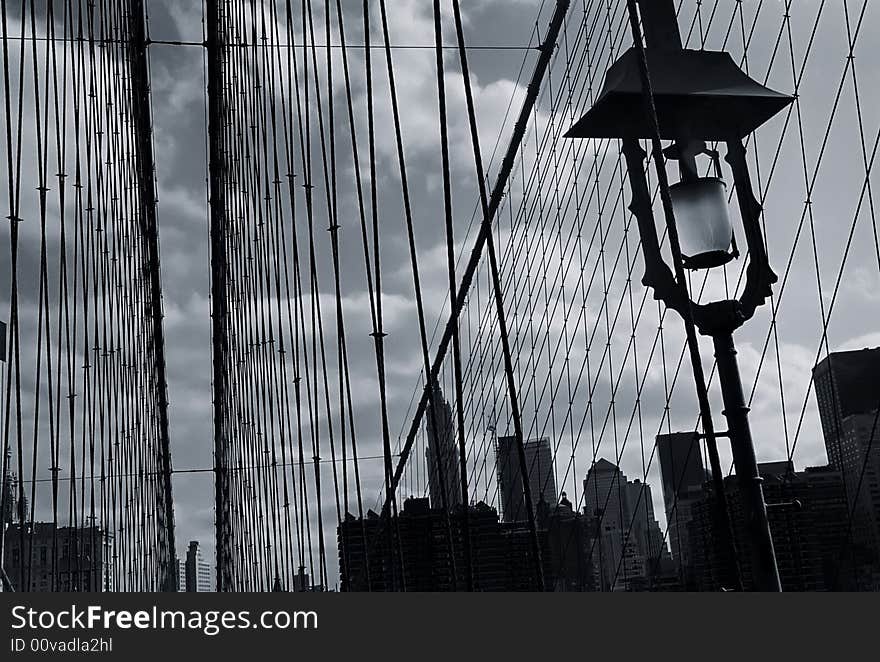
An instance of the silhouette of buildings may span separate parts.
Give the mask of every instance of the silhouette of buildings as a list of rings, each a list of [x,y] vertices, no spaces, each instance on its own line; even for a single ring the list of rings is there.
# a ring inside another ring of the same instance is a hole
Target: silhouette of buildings
[[[56,527],[53,523],[36,522],[32,525],[15,523],[9,525],[5,532],[4,553],[4,567],[6,574],[16,591],[45,592],[99,592],[110,589],[110,565],[107,558],[107,546],[103,530],[98,527]]]
[[[105,531],[99,527],[60,527],[50,522],[30,522],[31,512],[26,495],[22,493],[16,475],[10,471],[11,453],[6,453],[6,470],[0,492],[2,519],[0,523],[3,539],[2,565],[8,580],[15,591],[40,592],[99,592],[112,589],[111,568]]]
[[[496,462],[498,485],[501,500],[502,518],[505,523],[525,522],[528,518],[524,494],[519,456],[515,436],[496,438]],[[556,506],[558,500],[553,463],[553,452],[548,437],[524,442],[525,456],[531,494],[532,505],[536,513],[543,508]],[[545,506],[538,506],[543,501]]]
[[[713,534],[713,490],[701,460],[695,434],[662,436],[658,441],[664,497],[675,556],[670,555],[655,517],[650,486],[638,480],[629,480],[619,467],[602,458],[592,466],[584,481],[584,510],[578,511],[564,493],[554,506],[539,498],[536,505],[536,519],[546,591],[626,591],[721,590],[728,557]],[[507,520],[483,501],[468,508],[469,530],[464,530],[464,510],[460,505],[450,512],[432,506],[428,498],[406,500],[398,517],[386,522],[371,510],[362,521],[349,514],[338,529],[341,588],[345,591],[449,591],[466,589],[465,540],[470,539],[475,591],[535,591],[535,568],[528,524],[522,519]],[[833,466],[810,468],[797,472],[789,461],[759,464],[783,591],[822,591],[870,588],[860,559],[847,542],[848,506],[843,473]],[[735,475],[724,480],[743,583],[748,590],[752,585],[751,557],[742,499]],[[533,444],[529,455],[543,466],[547,462],[540,445]],[[512,495],[501,490],[501,499],[516,504]],[[553,472],[541,470],[548,482]],[[511,447],[511,438],[498,445]]]
[[[546,533],[546,543],[544,547],[544,566],[549,569],[549,580],[545,575],[545,580],[548,584],[548,590],[559,592],[579,592],[595,590],[598,583],[598,565],[593,555],[593,542],[595,538],[591,520],[575,510],[564,491],[558,506],[547,513],[547,517],[541,523]]]
[[[783,591],[853,590],[853,567],[846,549],[846,502],[841,474],[832,467],[809,468],[797,473],[790,462],[759,463],[768,510],[768,514]],[[695,504],[690,528],[692,589],[712,592],[721,589],[723,551],[716,546],[712,536],[712,493],[707,484],[706,496]],[[751,556],[739,486],[735,477],[727,477],[725,486],[738,553],[740,571],[745,589],[752,587]]]
[[[536,573],[529,525],[523,520],[504,521],[495,509],[482,502],[468,507],[468,531],[464,526],[464,509],[460,506],[450,513],[433,507],[427,498],[407,498],[398,516],[387,521],[371,510],[363,520],[348,514],[337,530],[342,591],[449,591],[467,589],[465,543],[469,535],[475,591],[536,591]],[[613,475],[622,478],[620,495],[624,510],[621,517],[610,517],[605,523],[594,499],[583,512],[577,511],[564,492],[558,502],[537,501],[536,517],[545,591],[636,590],[670,590],[677,580],[661,577],[669,558],[654,511],[649,487],[639,481],[630,481],[613,465],[602,459],[588,476],[584,486],[592,490],[596,479],[605,487],[615,485]],[[544,463],[550,442],[531,445],[531,456]],[[542,475],[552,478],[552,468]]]
[[[452,562],[463,572],[463,542],[460,512],[445,514],[441,509],[431,508],[428,499],[410,498],[405,501],[398,517],[387,522],[371,510],[364,519],[357,519],[349,514],[338,529],[341,584],[343,591],[368,591],[377,592],[397,590],[420,591],[447,591],[464,589],[464,576],[457,576],[458,584],[453,583]],[[500,530],[496,511],[482,503],[470,508],[471,540],[474,548],[473,561],[476,591],[502,590],[505,569],[499,546]],[[454,555],[449,544],[450,532],[453,537]]]
[[[338,529],[340,574],[342,591],[387,591],[396,590],[419,591],[449,591],[466,589],[465,535],[463,509],[447,514],[440,509],[431,508],[427,499],[411,498],[406,500],[398,517],[386,523],[372,510],[362,521],[349,514]],[[535,567],[528,526],[522,522],[501,522],[495,508],[481,502],[470,507],[468,512],[474,585],[475,591],[535,591]],[[587,555],[589,548],[583,516],[574,512],[568,499],[546,512],[539,534],[546,590],[589,590],[593,574]]]
[[[313,584],[311,580],[310,574],[306,571],[305,567],[300,567],[293,579],[293,590],[296,592],[321,592],[325,591],[325,587],[321,584]],[[276,578],[276,592],[283,590],[280,579]]]
[[[426,455],[428,467],[430,501],[433,508],[443,508],[444,491],[446,508],[452,510],[461,503],[460,471],[459,455],[455,440],[452,408],[445,399],[439,384],[434,383],[433,402],[436,419],[429,406],[426,419],[428,443]]]
[[[815,367],[813,373],[816,394],[829,463],[842,475],[849,511],[852,515],[852,537],[853,552],[865,567],[868,577],[861,581],[868,584],[867,588],[880,589],[880,427],[878,423],[878,408],[880,404],[880,348],[832,353]]]

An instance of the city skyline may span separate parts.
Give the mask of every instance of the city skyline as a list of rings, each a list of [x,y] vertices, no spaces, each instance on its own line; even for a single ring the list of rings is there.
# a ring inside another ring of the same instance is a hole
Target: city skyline
[[[699,525],[764,540],[746,563],[767,583],[764,520],[800,533],[814,514],[781,515],[778,505],[724,478],[777,468],[763,482],[768,494],[817,490],[829,511],[842,507],[852,545],[847,582],[876,587],[871,568],[880,544],[880,394],[875,387],[880,353],[880,248],[873,199],[878,133],[880,8],[720,1],[714,9],[686,0],[677,11],[679,49],[667,3],[492,1],[405,0],[356,4],[151,0],[93,5],[75,0],[62,12],[37,2],[7,13],[0,154],[5,224],[0,232],[0,415],[4,526],[42,541],[97,530],[108,548],[102,584],[115,590],[179,589],[180,562],[192,540],[221,587],[330,589],[339,584],[338,527],[376,515],[430,519],[445,501],[441,531],[481,504],[495,512],[502,533],[540,573],[541,526],[551,515],[585,546],[589,540],[621,570],[593,577],[601,589],[645,588],[625,578],[638,574],[657,587],[731,569],[732,539],[716,563],[686,576],[669,568],[698,564]],[[720,232],[691,233],[678,191],[711,179],[715,197]],[[642,95],[614,96],[653,72],[659,159],[654,164]],[[706,120],[688,104],[706,90],[731,96]],[[586,569],[561,556],[565,588],[587,586]],[[705,484],[730,486],[729,508],[712,511]],[[760,526],[737,533],[738,508],[757,513]],[[717,240],[696,264],[689,243],[695,236]],[[813,554],[809,586],[841,586],[820,573]],[[692,136],[668,127],[677,110],[691,121]],[[667,55],[639,59],[642,41]],[[694,68],[686,78],[668,64],[677,58]],[[733,141],[716,128],[739,120]],[[791,569],[780,561],[780,581],[792,586]],[[640,29],[627,21],[632,7],[642,12]]]
[[[539,495],[534,500],[546,506],[538,511],[542,530],[552,530],[557,518],[583,517],[598,520],[600,529],[586,535],[597,542],[589,548],[591,590],[644,590],[645,586],[657,590],[682,590],[696,586],[716,586],[724,553],[712,546],[711,477],[703,467],[698,435],[677,432],[657,439],[663,480],[660,488],[668,520],[677,522],[663,533],[654,517],[652,487],[638,479],[630,481],[615,463],[600,457],[588,471],[583,481],[585,506],[578,514],[565,494],[549,503]],[[837,451],[843,440],[857,445],[848,451],[851,465],[860,466],[859,439],[870,440],[870,429],[862,419],[875,420],[878,409],[868,410],[873,396],[866,392],[880,349],[857,352],[832,354],[817,366],[817,398],[820,402],[830,462],[828,467],[813,467],[797,473],[791,461],[761,463],[761,474],[772,488],[770,502],[792,512],[805,510],[810,524],[799,524],[797,540],[776,537],[777,545],[797,545],[783,555],[810,553],[814,546],[800,544],[802,535],[824,535],[816,550],[826,550],[822,562],[806,576],[800,563],[781,570],[787,590],[832,590],[836,587],[863,588],[880,586],[880,547],[870,528],[854,540],[861,547],[854,552],[845,550],[844,521],[851,509],[859,513],[863,528],[873,526],[880,511],[869,499],[854,502],[844,487],[846,452]],[[203,557],[199,541],[192,541],[177,562],[179,592],[212,592],[214,569]],[[6,531],[8,560],[3,566],[8,576],[23,572],[22,554],[14,521],[29,518],[27,503],[21,508],[16,500],[16,481],[10,473],[2,483],[6,494],[4,523],[13,525]],[[74,565],[65,552],[54,560],[49,557],[54,545],[51,525],[40,523],[39,564],[33,572],[31,591],[49,591],[56,562],[73,574]],[[544,485],[543,495],[555,491],[553,462],[542,469],[542,458],[550,458],[551,440],[546,438],[526,443],[533,487]],[[94,584],[108,591],[103,581],[111,575],[102,566],[93,571],[89,558],[76,564],[76,578],[59,579],[67,587],[73,580],[86,591]],[[422,517],[443,509],[441,504],[412,498],[404,505],[404,514]],[[518,579],[488,578],[485,590],[507,590],[528,585],[528,569]],[[507,458],[512,440],[501,438],[496,452],[499,474],[519,470]],[[494,522],[524,525],[524,514],[501,517],[484,502],[468,504],[481,514],[496,513]],[[435,395],[449,418],[447,449],[455,456],[450,410],[438,386]],[[303,570],[291,590],[316,590]],[[66,528],[57,534],[66,551],[76,535]],[[677,586],[669,575],[659,581],[656,576],[661,566],[681,581]],[[515,504],[512,493],[522,483],[515,483],[501,503]],[[871,485],[875,483],[876,462],[869,465]],[[461,509],[459,500],[449,506],[452,516]],[[728,478],[726,490],[736,496],[736,487]],[[346,553],[340,546],[339,557],[343,573]],[[770,527],[778,533],[782,530],[778,519]],[[444,584],[423,590],[451,590]],[[97,533],[98,545],[104,546],[104,533]],[[339,540],[356,537],[351,529]],[[372,590],[388,590],[390,584],[384,584]],[[827,546],[840,545],[839,553]],[[550,556],[564,559],[565,552]],[[789,528],[791,515],[784,515]],[[83,542],[89,531],[82,529]],[[736,538],[743,544],[742,531]],[[854,565],[843,567],[847,559]],[[371,512],[374,524],[379,518]]]

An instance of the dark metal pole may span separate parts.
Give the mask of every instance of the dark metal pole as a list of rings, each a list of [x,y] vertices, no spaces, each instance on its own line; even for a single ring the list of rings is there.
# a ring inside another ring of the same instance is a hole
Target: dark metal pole
[[[642,18],[647,38],[647,46],[656,49],[674,50],[682,48],[673,0],[628,0],[630,24],[636,46],[641,52],[640,65],[645,91],[646,108],[654,123],[656,135],[652,141],[652,154],[655,164],[674,267],[675,279],[683,306],[679,311],[684,322],[689,353],[700,409],[700,415],[711,469],[713,488],[713,531],[719,543],[715,547],[721,551],[722,584],[724,588],[742,589],[742,581],[737,561],[737,553],[724,485],[724,476],[717,448],[716,436],[699,346],[687,278],[684,272],[680,245],[663,154],[658,120],[648,66],[636,11],[636,2],[640,5]],[[648,267],[650,258],[660,260],[660,248],[653,222],[651,201],[642,164],[645,155],[637,141],[624,139],[623,146],[633,193],[633,210],[638,219]]]
[[[216,588],[218,592],[229,590],[227,575],[229,567],[228,531],[225,454],[226,448],[225,410],[227,406],[228,306],[228,266],[225,241],[227,235],[223,177],[225,164],[223,154],[224,109],[223,96],[223,45],[221,37],[221,5],[219,0],[207,0],[207,56],[208,64],[207,79],[208,113],[209,164],[211,271],[212,357],[213,365],[213,426],[214,444]]]
[[[178,588],[174,514],[172,492],[172,472],[168,410],[167,377],[160,273],[152,130],[150,94],[144,7],[143,0],[130,0],[129,13],[131,44],[132,110],[137,142],[137,168],[140,203],[139,222],[146,255],[144,267],[149,284],[148,314],[152,323],[155,387],[157,391],[157,413],[162,473],[164,484],[164,525],[169,556],[164,562],[168,564],[163,579],[163,591],[176,592]]]
[[[742,584],[737,559],[737,554],[724,486],[724,471],[721,465],[707,384],[705,378],[692,309],[688,303],[680,312],[683,319],[695,387],[700,410],[700,415],[714,491],[712,500],[713,534],[716,544],[712,546],[722,556],[719,560],[721,584],[723,588],[741,590]],[[661,256],[660,249],[654,225],[651,198],[644,169],[645,152],[635,140],[628,139],[623,141],[623,151],[626,159],[632,196],[631,208],[638,222],[647,268],[649,256]],[[670,243],[676,267],[675,285],[681,292],[681,301],[690,302],[690,294],[680,257],[680,248],[673,224],[669,226]],[[654,281],[647,276],[645,284],[656,287]],[[665,174],[665,170],[658,165],[658,172]]]
[[[748,537],[750,541],[753,583],[755,591],[780,592],[781,586],[762,487],[762,479],[759,472],[748,418],[749,408],[745,401],[732,333],[724,332],[713,336],[717,366],[723,397],[737,479],[739,484]]]
[[[441,153],[444,176],[444,218],[446,227],[447,249],[447,268],[449,280],[450,303],[454,307],[456,303],[456,292],[452,189],[450,170],[447,109],[443,47],[442,21],[440,0],[434,0],[435,53],[438,77],[438,94],[441,140]],[[459,331],[457,325],[453,330],[453,369],[455,396],[457,401],[456,412],[456,420],[459,445],[459,463],[461,499],[461,526],[465,567],[465,586],[467,591],[474,592],[474,580],[470,523],[467,465],[467,440],[465,436],[463,381]],[[460,9],[456,1],[453,5],[457,29],[460,23]],[[466,58],[462,63],[463,77],[468,76]]]
[[[645,34],[645,39],[648,47],[665,50],[679,50],[683,48],[676,12],[676,0],[637,0]]]

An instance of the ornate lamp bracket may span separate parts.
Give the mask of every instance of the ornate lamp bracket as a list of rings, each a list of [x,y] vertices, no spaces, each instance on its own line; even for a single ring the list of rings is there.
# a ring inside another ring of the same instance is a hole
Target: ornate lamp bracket
[[[622,148],[627,164],[632,196],[632,201],[629,207],[638,222],[645,267],[642,283],[654,291],[654,298],[661,301],[684,317],[689,306],[695,323],[701,334],[713,336],[722,333],[731,333],[745,323],[772,293],[772,285],[779,279],[770,267],[760,224],[761,207],[754,195],[745,157],[745,149],[740,139],[727,141],[728,151],[726,161],[730,164],[744,228],[750,259],[746,274],[747,278],[741,299],[699,304],[687,298],[677,283],[672,271],[662,258],[645,170],[647,154],[636,139],[624,139]]]
[[[760,223],[760,217],[763,209],[754,194],[746,159],[746,151],[741,139],[732,139],[727,141],[727,154],[725,159],[731,167],[749,254],[746,283],[738,303],[745,322],[754,316],[757,308],[764,304],[772,294],[772,286],[778,281],[778,277],[771,268]]]
[[[648,155],[636,139],[624,139],[622,149],[626,160],[632,197],[629,208],[636,218],[638,224],[645,267],[645,273],[642,279],[642,284],[654,290],[654,299],[663,301],[668,306],[683,314],[687,302],[682,295],[671,270],[663,260],[655,224],[651,199],[646,176],[645,163]]]

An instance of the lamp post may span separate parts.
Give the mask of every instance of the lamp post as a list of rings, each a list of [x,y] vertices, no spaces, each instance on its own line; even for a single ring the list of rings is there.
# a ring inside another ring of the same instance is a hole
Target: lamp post
[[[695,327],[713,339],[730,441],[751,545],[751,561],[754,589],[766,591],[781,590],[763,493],[732,334],[769,298],[777,278],[770,266],[760,225],[761,207],[753,193],[743,139],[793,101],[792,97],[767,89],[744,73],[727,53],[682,49],[673,0],[638,0],[648,48],[642,46],[634,0],[629,1],[635,44],[607,72],[603,89],[592,109],[569,130],[567,137],[621,139],[632,193],[632,210],[637,219],[645,263],[644,284],[654,290],[656,297],[685,318],[690,334]],[[683,270],[714,269],[740,257],[727,208],[727,191],[719,153],[707,146],[707,142],[724,143],[748,251],[747,280],[739,299],[699,304],[690,299]],[[646,154],[638,142],[644,138],[653,141],[655,152],[668,140],[661,156],[677,163],[681,181],[668,186],[663,158],[655,153],[674,262],[674,273],[662,258],[645,170]],[[724,504],[723,482],[716,456],[713,468],[715,488]],[[709,158],[713,176],[700,176],[698,160]],[[700,360],[693,341],[691,359]],[[708,428],[705,435],[714,441],[714,433]],[[702,392],[701,403],[709,403]]]

